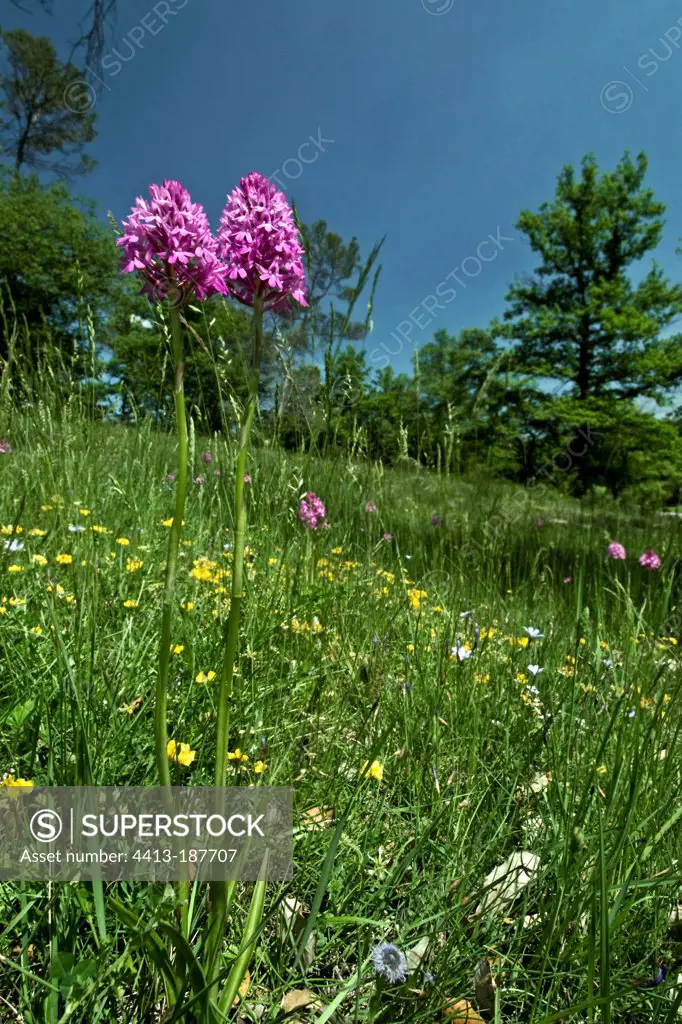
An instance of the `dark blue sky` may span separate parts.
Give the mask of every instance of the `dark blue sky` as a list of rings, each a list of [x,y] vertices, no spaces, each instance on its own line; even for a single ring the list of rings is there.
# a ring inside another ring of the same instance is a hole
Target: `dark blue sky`
[[[119,0],[119,13],[104,66],[92,69],[104,82],[97,104],[99,136],[91,151],[100,165],[77,189],[120,219],[149,182],[180,178],[216,225],[227,191],[250,169],[279,174],[305,221],[321,218],[346,238],[357,235],[365,251],[387,233],[369,352],[384,343],[393,353],[399,348],[391,334],[414,313],[412,327],[402,326],[408,343],[390,360],[397,370],[408,367],[413,341],[423,345],[438,327],[484,326],[504,309],[505,290],[514,275],[534,268],[534,257],[514,228],[520,210],[551,198],[559,168],[593,150],[602,165],[612,167],[626,148],[650,156],[649,183],[669,208],[663,243],[655,255],[671,276],[682,278],[682,259],[674,254],[682,228],[680,99],[682,94],[682,3],[669,0],[305,0],[238,3],[227,0]],[[52,35],[62,48],[75,35],[78,15],[91,1],[58,0],[59,17],[10,14],[4,1],[5,24]],[[460,270],[438,294],[448,299],[429,322],[422,303],[463,261],[470,278]],[[479,248],[485,239],[499,234],[514,241]],[[302,144],[321,133],[324,152]],[[456,299],[445,289],[455,284]]]

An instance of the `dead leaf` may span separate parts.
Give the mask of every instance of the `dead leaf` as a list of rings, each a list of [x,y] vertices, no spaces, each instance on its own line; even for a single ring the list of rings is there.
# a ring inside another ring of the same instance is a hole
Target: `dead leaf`
[[[450,1002],[443,1008],[443,1016],[457,1024],[487,1024],[484,1020],[477,1012],[469,1000],[464,999]]]
[[[474,973],[475,996],[478,1007],[484,1011],[494,1012],[495,1008],[495,993],[496,985],[492,975],[491,965],[486,958],[481,958],[477,963]]]
[[[295,1010],[307,1007],[315,1002],[315,995],[309,989],[302,989],[298,990],[292,990],[283,997],[281,1004],[281,1010],[285,1013],[289,1013]]]
[[[239,988],[238,993],[233,1002],[233,1008],[235,1008],[239,1005],[241,1001],[246,995],[250,986],[251,978],[250,973],[247,969],[243,980]]]
[[[407,952],[406,957],[409,973],[415,973],[421,966],[429,946],[429,937],[422,937],[414,947]]]
[[[324,828],[328,826],[333,820],[334,816],[334,808],[324,806],[322,807],[313,807],[308,809],[302,813],[302,823],[304,828],[308,831]]]
[[[475,911],[476,915],[493,910],[501,916],[529,883],[540,866],[540,860],[538,856],[527,851],[517,851],[509,856],[504,862],[496,867],[486,878],[483,885],[485,892],[483,898]]]

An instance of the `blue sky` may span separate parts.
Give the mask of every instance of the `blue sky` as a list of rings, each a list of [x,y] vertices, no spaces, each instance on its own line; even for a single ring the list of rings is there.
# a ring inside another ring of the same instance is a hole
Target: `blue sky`
[[[76,187],[120,219],[149,182],[171,177],[182,180],[216,225],[227,192],[247,171],[277,172],[307,222],[321,217],[346,239],[356,234],[365,252],[386,233],[370,353],[385,343],[396,371],[408,368],[414,344],[424,344],[440,326],[454,332],[466,326],[484,326],[503,311],[506,289],[513,276],[533,269],[534,257],[514,227],[519,211],[551,198],[559,168],[593,150],[604,167],[613,167],[625,149],[650,155],[649,183],[668,208],[664,239],[655,256],[671,276],[682,279],[682,259],[674,253],[682,232],[680,99],[682,82],[682,6],[671,0],[364,0],[237,3],[226,0],[121,0],[104,67],[91,69],[104,82],[97,103],[99,137],[90,151],[100,166]],[[28,16],[4,2],[5,24],[52,35],[63,52],[90,0],[58,0],[59,16]],[[463,262],[470,277],[458,270],[457,295],[427,317],[421,304]],[[509,240],[479,248],[491,234]],[[322,137],[321,149],[303,145],[312,138]]]

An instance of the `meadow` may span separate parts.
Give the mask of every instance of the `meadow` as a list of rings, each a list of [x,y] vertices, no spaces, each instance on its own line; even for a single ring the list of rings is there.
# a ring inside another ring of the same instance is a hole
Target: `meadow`
[[[604,501],[578,503],[555,492],[357,461],[280,453],[259,436],[248,459],[246,589],[230,727],[228,773],[233,782],[294,787],[294,879],[267,887],[262,925],[231,1018],[246,1021],[452,1021],[673,1023],[682,1013],[680,924],[682,719],[680,519]],[[174,504],[175,440],[143,423],[129,428],[89,422],[75,401],[57,409],[48,402],[14,413],[6,431],[13,449],[0,456],[0,646],[0,775],[4,783],[156,785],[153,710],[164,565]],[[121,882],[105,885],[103,904],[88,884],[0,883],[0,1021],[171,1021],[143,936],[178,910],[175,887]],[[173,785],[211,785],[216,729],[216,693],[234,550],[233,493],[237,439],[230,430],[208,439],[190,431],[190,485],[182,533],[172,626],[168,736],[189,749],[170,769]],[[231,904],[224,961],[236,958],[251,888],[244,882]],[[407,958],[406,980],[393,982],[376,970],[382,942],[394,944]],[[326,506],[328,528],[307,531],[299,519],[299,499],[312,491]],[[206,913],[206,892],[195,883],[189,902],[189,935],[199,935]],[[659,552],[661,567],[650,571],[637,560],[647,548]],[[125,931],[112,899],[136,916]],[[490,873],[506,862],[518,865],[504,880]],[[606,557],[612,542],[625,546],[625,560]]]

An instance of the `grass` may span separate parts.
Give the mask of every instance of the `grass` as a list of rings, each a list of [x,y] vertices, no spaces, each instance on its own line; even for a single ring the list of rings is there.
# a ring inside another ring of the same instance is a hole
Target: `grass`
[[[269,886],[248,990],[234,1019],[275,1021],[286,993],[306,989],[308,1004],[286,1019],[395,1022],[438,1020],[448,1000],[475,999],[474,970],[486,957],[497,984],[493,1019],[536,1024],[557,1020],[673,1024],[681,998],[673,969],[657,988],[635,987],[680,956],[667,921],[682,896],[681,717],[679,520],[611,505],[579,505],[554,494],[341,461],[282,454],[261,443],[251,458],[247,587],[230,742],[250,759],[230,762],[235,778],[295,787],[295,871],[291,883]],[[168,519],[173,507],[174,443],[149,429],[88,424],[67,406],[59,416],[39,405],[10,425],[14,452],[0,459],[1,538],[24,549],[0,551],[0,771],[48,785],[155,785],[153,701]],[[164,993],[141,942],[133,942],[114,909],[114,899],[145,928],[174,917],[176,895],[171,886],[108,884],[100,900],[93,886],[0,883],[0,1020],[97,1022],[162,1020]],[[216,721],[215,682],[196,683],[199,674],[219,673],[231,562],[234,438],[203,441],[191,435],[192,475],[206,477],[189,495],[179,563],[169,702],[169,736],[197,751],[191,766],[172,765],[173,784],[211,785]],[[496,902],[484,883],[489,873],[517,850],[538,858],[530,883],[512,900]],[[382,940],[417,951],[408,983],[377,989],[370,952]],[[330,528],[307,533],[296,518],[298,499],[308,489],[320,494],[328,509]],[[224,955],[224,971],[234,961],[252,889],[237,886]],[[192,895],[190,933],[198,934],[207,912],[204,891]],[[641,569],[636,556],[651,546],[664,558],[659,572]],[[627,562],[605,559],[612,539],[626,545]]]

